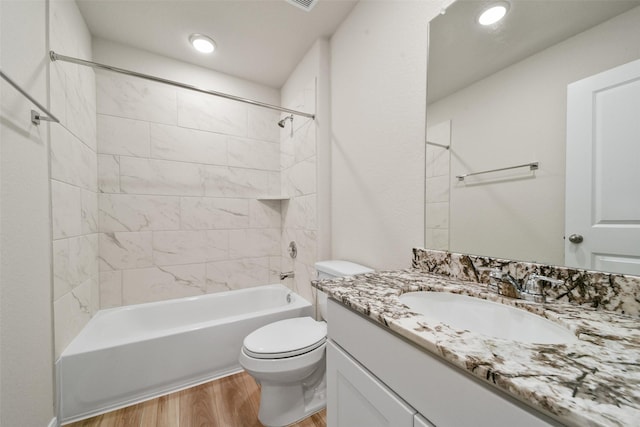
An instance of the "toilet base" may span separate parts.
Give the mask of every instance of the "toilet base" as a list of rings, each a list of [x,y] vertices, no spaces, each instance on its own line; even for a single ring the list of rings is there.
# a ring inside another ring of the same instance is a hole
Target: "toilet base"
[[[260,405],[258,418],[265,427],[282,427],[290,425],[300,421],[320,411],[326,407],[326,384],[324,375],[317,387],[313,389],[304,391],[303,386],[299,384],[293,385],[271,384],[266,384],[262,383]]]

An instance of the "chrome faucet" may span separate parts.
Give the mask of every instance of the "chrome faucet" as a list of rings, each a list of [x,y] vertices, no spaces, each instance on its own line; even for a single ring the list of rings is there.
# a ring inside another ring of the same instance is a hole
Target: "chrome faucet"
[[[287,272],[281,272],[280,275],[280,280],[284,280],[288,278],[294,278],[295,276],[295,275],[294,271],[291,271]]]
[[[500,268],[496,267],[489,270],[490,281],[487,289],[492,292],[502,295],[514,298],[520,298],[524,290],[517,280],[508,273],[504,273]]]
[[[522,291],[523,297],[521,298],[528,300],[532,300],[545,303],[546,301],[546,295],[544,292],[544,286],[539,282],[548,282],[553,287],[557,287],[565,283],[563,280],[555,279],[545,276],[533,273],[528,277],[524,290]]]
[[[564,284],[564,280],[555,279],[534,273],[529,275],[524,287],[513,277],[509,273],[505,273],[498,267],[492,268],[479,268],[479,270],[489,270],[490,280],[486,290],[505,296],[543,303],[547,302],[544,287],[540,282],[548,282],[554,287]]]

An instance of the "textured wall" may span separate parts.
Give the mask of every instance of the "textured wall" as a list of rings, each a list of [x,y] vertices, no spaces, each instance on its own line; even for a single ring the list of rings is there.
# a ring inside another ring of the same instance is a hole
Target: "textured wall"
[[[445,2],[390,1],[386,2],[359,2],[331,39],[332,159],[332,257],[355,261],[377,269],[402,268],[409,266],[407,255],[410,247],[424,243],[425,116],[426,90],[427,24]]]
[[[36,107],[3,80],[0,80],[0,352],[0,426],[46,426],[54,415],[53,378],[53,345],[52,326],[50,256],[51,241],[49,221],[48,132],[49,124],[33,125],[30,120],[30,110]],[[2,70],[42,104],[47,105],[47,90],[46,1],[4,1],[0,3],[0,62]]]

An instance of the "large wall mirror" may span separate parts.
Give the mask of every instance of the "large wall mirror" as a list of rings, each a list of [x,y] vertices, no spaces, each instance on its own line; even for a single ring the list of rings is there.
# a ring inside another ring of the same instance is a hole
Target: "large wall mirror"
[[[572,223],[565,228],[565,201],[574,191],[565,191],[572,160],[567,152],[567,85],[640,59],[640,1],[594,0],[510,0],[505,18],[490,26],[479,26],[477,17],[492,1],[457,0],[430,23],[428,77],[426,193],[426,248],[561,265],[577,265],[567,261],[566,251],[576,250],[578,244],[568,242]],[[640,171],[640,148],[632,148],[630,161],[621,155],[617,173],[635,193],[625,195],[631,200],[625,214],[636,213],[635,218],[624,217],[622,222],[640,230]],[[639,234],[635,251],[619,272],[637,274],[634,269],[640,266],[640,238]],[[619,268],[603,259],[586,259],[586,268],[615,271]],[[487,173],[474,174],[536,162],[538,169],[527,166]],[[635,130],[640,136],[640,115],[636,110]],[[632,96],[633,101],[640,105],[639,96]],[[640,83],[633,89],[640,96]],[[640,147],[640,139],[635,137],[635,147]],[[462,180],[455,177],[473,173]]]

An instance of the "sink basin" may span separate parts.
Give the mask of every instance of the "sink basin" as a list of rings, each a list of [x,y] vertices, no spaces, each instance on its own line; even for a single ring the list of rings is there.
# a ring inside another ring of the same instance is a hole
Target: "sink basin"
[[[464,295],[441,292],[410,292],[399,296],[400,301],[414,311],[435,322],[440,322],[446,324],[455,329],[465,330],[490,337],[528,343],[549,344],[564,344],[578,341],[577,337],[569,330],[544,318],[517,308],[506,305]]]

